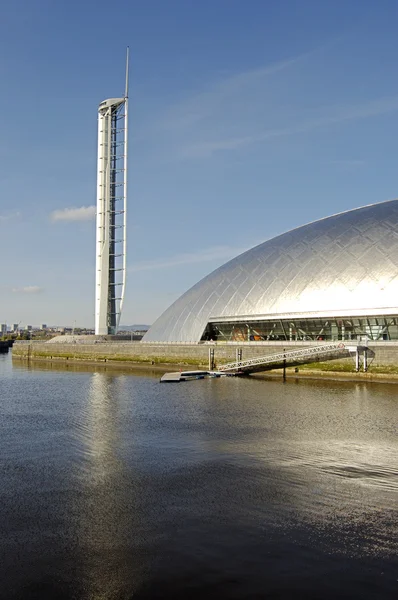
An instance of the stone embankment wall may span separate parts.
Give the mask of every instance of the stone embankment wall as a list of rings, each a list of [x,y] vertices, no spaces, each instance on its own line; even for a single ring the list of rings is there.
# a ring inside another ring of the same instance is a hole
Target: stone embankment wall
[[[76,340],[68,343],[31,341],[23,342],[16,342],[13,347],[13,358],[45,360],[65,360],[95,362],[110,362],[189,365],[208,366],[209,362],[209,349],[214,350],[215,365],[233,361],[237,359],[237,350],[241,348],[243,360],[259,356],[263,356],[274,353],[313,346],[315,342],[262,342],[223,344],[177,344],[143,343],[131,341],[117,342],[108,342],[93,340],[80,340],[76,335]],[[369,359],[370,366],[398,366],[398,342],[370,342],[369,347],[375,356]],[[354,358],[342,358],[339,362],[352,363]]]

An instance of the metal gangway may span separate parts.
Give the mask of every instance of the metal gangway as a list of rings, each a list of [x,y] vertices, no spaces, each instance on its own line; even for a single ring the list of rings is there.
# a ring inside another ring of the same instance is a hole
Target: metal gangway
[[[285,351],[274,354],[223,364],[217,367],[217,371],[223,373],[243,373],[247,374],[252,372],[263,371],[314,362],[322,357],[323,360],[330,360],[351,355],[357,351],[357,346],[347,346],[342,342],[337,343],[331,343],[294,350]]]

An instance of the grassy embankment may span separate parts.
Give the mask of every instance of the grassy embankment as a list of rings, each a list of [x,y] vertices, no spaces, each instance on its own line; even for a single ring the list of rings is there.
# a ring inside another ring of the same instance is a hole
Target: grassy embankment
[[[342,373],[355,373],[355,368],[354,364],[348,363],[339,363],[331,361],[329,362],[322,362],[303,365],[299,367],[299,371],[307,371],[309,370],[314,371]],[[373,373],[398,375],[398,365],[374,365],[370,364],[367,371]]]
[[[14,352],[15,357],[23,359],[29,358],[41,360],[67,360],[79,362],[125,363],[147,365],[171,365],[207,368],[208,364],[206,359],[199,359],[171,356],[163,356],[149,357],[146,355],[126,355],[118,354],[112,355],[84,354],[69,352],[59,352],[41,351],[35,351],[30,355],[27,353],[21,354]],[[343,362],[333,361],[326,362],[316,362],[299,366],[295,372],[302,372],[335,373],[355,373],[355,367],[352,361]],[[368,373],[391,375],[398,375],[398,365],[388,365],[376,366],[369,364]],[[288,366],[288,373],[291,374],[293,368]]]

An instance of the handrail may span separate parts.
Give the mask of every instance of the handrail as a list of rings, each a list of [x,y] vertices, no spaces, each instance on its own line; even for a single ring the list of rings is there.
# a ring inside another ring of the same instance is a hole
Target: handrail
[[[223,364],[218,367],[218,371],[226,371],[241,370],[248,367],[265,364],[269,364],[275,362],[279,362],[285,360],[290,360],[309,357],[314,355],[329,354],[330,352],[337,351],[341,352],[347,349],[344,343],[340,343],[336,344],[327,344],[320,346],[284,352],[260,357],[253,358],[246,360]]]

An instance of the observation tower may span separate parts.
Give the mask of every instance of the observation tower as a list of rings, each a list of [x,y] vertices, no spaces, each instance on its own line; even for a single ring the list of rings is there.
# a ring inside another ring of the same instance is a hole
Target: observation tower
[[[128,85],[129,51],[127,48],[125,93],[124,97],[107,99],[100,103],[98,109],[98,152],[97,175],[96,238],[95,322],[95,335],[117,334],[123,305],[126,279],[126,227],[127,181],[128,119]]]

